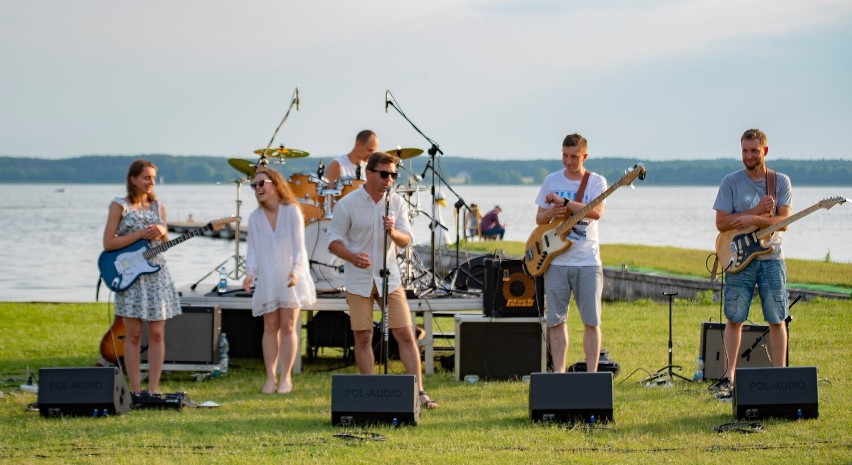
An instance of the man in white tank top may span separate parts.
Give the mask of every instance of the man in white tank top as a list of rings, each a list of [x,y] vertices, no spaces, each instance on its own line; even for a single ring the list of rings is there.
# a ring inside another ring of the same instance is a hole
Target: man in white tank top
[[[328,181],[329,185],[334,185],[338,178],[349,177],[365,180],[365,170],[366,162],[368,158],[373,152],[377,151],[379,142],[376,134],[370,130],[362,130],[356,137],[355,144],[352,150],[348,154],[339,156],[330,162],[325,172],[325,176]]]

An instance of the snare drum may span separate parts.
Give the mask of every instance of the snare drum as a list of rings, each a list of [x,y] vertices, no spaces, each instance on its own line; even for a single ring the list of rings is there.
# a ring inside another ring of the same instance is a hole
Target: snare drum
[[[310,262],[310,273],[315,285],[316,290],[322,292],[334,292],[342,290],[344,286],[343,271],[344,261],[327,250],[329,243],[327,234],[331,219],[327,218],[322,218],[305,226],[305,243]]]
[[[315,175],[311,173],[296,173],[291,175],[288,181],[291,189],[299,201],[306,225],[323,217],[324,212],[323,205],[324,200],[319,194],[321,180]]]

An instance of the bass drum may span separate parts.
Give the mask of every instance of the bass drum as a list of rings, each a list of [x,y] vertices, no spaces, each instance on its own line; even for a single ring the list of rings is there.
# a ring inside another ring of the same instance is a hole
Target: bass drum
[[[495,258],[490,254],[477,257],[460,264],[457,273],[455,283],[455,288],[462,290],[484,290],[484,283],[485,269],[484,260],[488,258]]]
[[[310,273],[318,292],[338,292],[344,290],[343,271],[344,261],[328,251],[328,228],[332,219],[321,218],[305,226],[305,242],[310,265]]]

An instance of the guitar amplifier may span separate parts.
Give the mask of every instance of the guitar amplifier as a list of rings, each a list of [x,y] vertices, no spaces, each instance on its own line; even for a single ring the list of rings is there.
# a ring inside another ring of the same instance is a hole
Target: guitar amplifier
[[[165,328],[165,364],[187,364],[214,365],[220,363],[219,336],[220,338],[222,312],[219,306],[198,306],[182,305],[182,314],[166,321]],[[147,346],[147,322],[143,322],[142,339],[141,343],[143,348]],[[141,363],[148,363],[147,350],[141,352]]]
[[[724,323],[703,322],[701,330],[701,343],[700,352],[703,356],[704,364],[703,379],[720,379],[726,375],[727,363],[723,339],[723,335],[725,327]],[[743,368],[772,367],[772,365],[767,354],[770,346],[767,330],[768,326],[764,325],[742,324],[742,338],[740,346],[740,355],[737,362],[737,368]],[[752,349],[757,341],[758,345]],[[758,341],[766,333],[762,340]]]
[[[504,317],[541,317],[544,313],[544,282],[542,277],[533,278],[525,273],[522,260],[506,260],[498,258],[485,258],[484,263],[484,281],[483,304],[485,316]]]

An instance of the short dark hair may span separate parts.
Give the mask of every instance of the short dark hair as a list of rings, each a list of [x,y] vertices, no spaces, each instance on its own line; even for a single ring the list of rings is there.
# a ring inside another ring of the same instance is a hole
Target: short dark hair
[[[767,147],[767,137],[765,133],[759,129],[747,129],[743,134],[741,138],[741,142],[748,140],[757,140],[762,146]]]
[[[581,152],[585,152],[587,149],[587,140],[581,135],[577,133],[573,133],[566,136],[563,141],[562,146],[565,147],[579,147]]]
[[[385,164],[391,164],[389,163],[397,164],[397,157],[393,155],[383,152],[374,152],[368,157],[366,168],[369,170],[375,171],[375,169],[378,165]]]
[[[356,137],[356,141],[360,142],[362,144],[366,144],[370,137],[376,136],[375,132],[371,131],[373,130],[366,129],[359,132]]]

